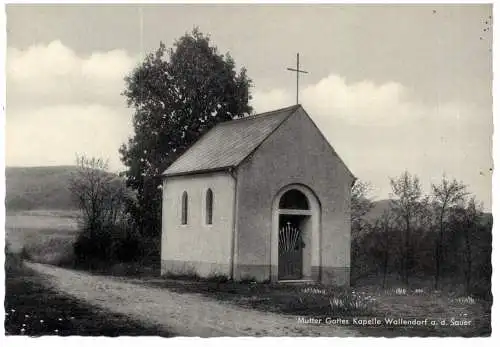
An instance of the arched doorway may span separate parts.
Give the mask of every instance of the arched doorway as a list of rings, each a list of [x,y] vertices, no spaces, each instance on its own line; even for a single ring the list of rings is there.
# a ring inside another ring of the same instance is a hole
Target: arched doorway
[[[271,257],[272,271],[271,276],[273,280],[319,280],[320,254],[319,250],[320,240],[320,212],[319,203],[316,197],[310,189],[302,185],[290,185],[280,190],[273,201],[273,227],[271,241],[272,248]]]

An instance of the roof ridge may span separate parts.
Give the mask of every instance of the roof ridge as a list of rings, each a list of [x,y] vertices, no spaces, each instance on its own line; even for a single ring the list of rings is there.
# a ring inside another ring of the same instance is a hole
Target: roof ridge
[[[291,106],[231,121],[222,122],[215,125],[190,146],[164,171],[162,175],[167,176],[181,175],[201,170],[211,170],[238,166],[244,160],[267,139],[267,137],[283,124],[284,121],[297,112],[301,108],[300,104]],[[227,136],[228,142],[226,138],[220,139],[222,135]],[[250,120],[247,122],[242,122],[245,120]],[[222,157],[221,153],[226,153]]]
[[[223,125],[232,124],[232,123],[241,121],[257,119],[263,117],[269,116],[274,113],[280,113],[286,111],[291,111],[301,106],[300,104],[296,104],[296,105],[289,106],[274,110],[261,113],[257,114],[230,120],[222,122],[216,125]]]
[[[299,104],[290,107],[282,109],[281,110],[282,113],[285,109],[289,109],[292,111],[293,109],[293,112],[291,112],[282,119],[274,128],[274,129],[261,140],[254,149],[243,158],[240,161],[236,166],[239,166],[244,161],[256,152],[265,141],[274,134],[274,132],[282,126],[290,117],[296,113],[296,111],[302,106]]]

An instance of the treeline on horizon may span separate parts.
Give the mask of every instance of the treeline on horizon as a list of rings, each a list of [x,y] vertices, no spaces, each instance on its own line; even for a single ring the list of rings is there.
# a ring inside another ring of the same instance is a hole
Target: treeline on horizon
[[[367,283],[376,284],[385,287],[396,283],[410,287],[429,287],[436,290],[441,289],[472,295],[491,300],[491,289],[492,215],[484,212],[482,205],[462,182],[444,176],[439,184],[432,184],[430,194],[423,193],[419,178],[406,171],[398,177],[390,179],[392,195],[388,208],[375,218],[367,218],[374,204],[367,196],[371,186],[365,182],[357,181],[352,189],[351,238],[351,284]]]
[[[375,216],[369,213],[375,204],[368,198],[369,184],[358,180],[351,189],[351,285],[371,284],[386,287],[395,285],[446,290],[491,299],[491,285],[492,219],[491,214],[483,212],[483,207],[462,182],[444,177],[439,184],[433,184],[429,194],[423,193],[419,178],[406,171],[399,176],[390,180],[393,193],[387,209]],[[119,263],[160,264],[161,228],[142,234],[127,211],[127,204],[136,199],[134,192],[127,188],[123,180],[105,173],[106,164],[102,160],[81,156],[78,162],[79,171],[71,179],[70,189],[82,212],[81,232],[74,246],[75,256],[70,265],[82,268],[97,268]]]

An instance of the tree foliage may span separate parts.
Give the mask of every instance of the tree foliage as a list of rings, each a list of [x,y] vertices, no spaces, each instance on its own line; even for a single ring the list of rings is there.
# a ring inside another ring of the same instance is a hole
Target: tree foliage
[[[453,206],[450,210],[448,224],[454,231],[451,236],[452,242],[451,242],[457,251],[457,255],[451,259],[444,259],[462,265],[458,270],[463,273],[466,291],[468,292],[477,291],[478,287],[484,291],[485,285],[476,280],[479,278],[484,282],[485,278],[491,277],[491,232],[491,220],[484,218],[483,208],[473,195],[462,204]],[[477,283],[471,283],[474,278]],[[491,295],[491,292],[482,294]],[[446,247],[445,243],[442,247]]]
[[[491,283],[492,219],[490,214],[483,212],[483,208],[472,195],[469,199],[466,185],[456,180],[444,177],[438,184],[431,185],[429,194],[422,193],[418,177],[406,172],[391,180],[394,195],[389,208],[377,218],[364,220],[364,228],[365,232],[352,239],[352,263],[351,282],[366,281],[371,284],[375,280],[384,287],[390,280],[397,283],[401,281],[407,286],[430,287],[441,289],[448,287],[452,290],[474,295],[491,300]],[[441,248],[436,252],[437,244]]]
[[[393,211],[403,224],[403,248],[402,252],[403,256],[401,266],[401,270],[405,283],[408,284],[412,259],[410,254],[411,250],[411,233],[413,225],[421,208],[421,203],[422,191],[418,177],[410,175],[408,171],[406,171],[399,177],[390,179],[391,186],[395,197],[391,202]]]
[[[160,207],[161,195],[159,187],[161,183],[159,176],[169,165],[204,133],[219,122],[241,117],[251,112],[249,88],[252,84],[243,67],[237,72],[235,62],[229,54],[221,55],[216,47],[212,45],[209,37],[202,34],[197,28],[178,39],[169,50],[162,42],[156,51],[147,55],[143,62],[125,79],[126,87],[123,93],[127,100],[128,106],[135,109],[133,120],[134,134],[120,149],[121,158],[127,169],[126,173],[127,185],[138,192],[138,204],[130,204],[129,209],[133,214],[138,227],[144,232],[151,234],[158,234],[160,227]]]
[[[368,194],[370,190],[370,185],[366,182],[357,179],[351,189],[351,226],[352,232],[355,237],[361,232],[364,226],[365,222],[364,217],[374,206],[373,201],[368,198]]]
[[[437,210],[439,229],[435,244],[435,262],[436,266],[435,271],[435,288],[438,288],[440,276],[442,256],[446,219],[452,207],[462,202],[467,195],[466,186],[455,179],[449,180],[443,176],[440,185],[432,184],[432,188],[433,200]]]
[[[124,211],[123,207],[126,199],[133,195],[127,190],[123,180],[115,175],[108,172],[108,164],[102,158],[88,158],[83,155],[77,157],[77,170],[72,175],[69,182],[69,189],[72,197],[82,213],[82,220],[85,225],[91,229],[95,229],[103,225],[115,224],[123,215]]]
[[[131,248],[135,244],[131,240],[132,235],[129,229],[122,227],[128,223],[125,208],[125,202],[133,199],[133,193],[127,188],[123,179],[108,172],[107,162],[99,158],[89,158],[83,155],[77,157],[77,170],[72,176],[69,183],[69,189],[82,214],[80,223],[81,231],[75,244],[76,261],[81,265],[92,260],[108,261],[114,258],[118,253],[132,255]],[[124,246],[128,247],[125,251]]]

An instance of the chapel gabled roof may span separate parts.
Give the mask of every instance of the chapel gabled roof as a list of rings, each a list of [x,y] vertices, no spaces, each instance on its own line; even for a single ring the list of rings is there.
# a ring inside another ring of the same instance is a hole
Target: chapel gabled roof
[[[289,117],[302,106],[298,105],[293,106],[225,122],[220,123],[215,126],[205,134],[189,148],[172,164],[167,169],[163,174],[165,176],[173,176],[212,171],[228,168],[235,168],[248,156]]]

